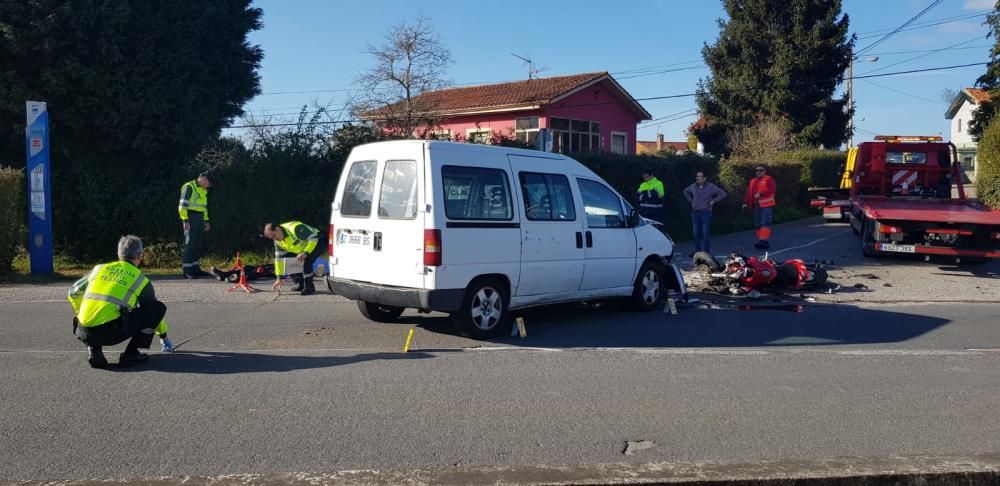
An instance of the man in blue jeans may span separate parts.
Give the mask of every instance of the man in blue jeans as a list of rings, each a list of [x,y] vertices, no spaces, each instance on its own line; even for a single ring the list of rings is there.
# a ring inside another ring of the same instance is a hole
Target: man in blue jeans
[[[710,251],[712,209],[714,205],[726,197],[727,193],[713,183],[708,182],[704,172],[700,171],[696,173],[696,182],[683,190],[683,194],[692,206],[692,223],[695,247],[695,251]]]

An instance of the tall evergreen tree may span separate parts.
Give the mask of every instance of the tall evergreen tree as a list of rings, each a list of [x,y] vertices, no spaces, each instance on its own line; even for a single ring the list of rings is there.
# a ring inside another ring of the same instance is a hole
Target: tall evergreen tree
[[[711,76],[700,81],[697,96],[697,103],[706,123],[693,131],[711,153],[728,153],[726,134],[731,130],[752,125],[762,120],[787,119],[794,142],[798,145],[836,147],[846,139],[850,109],[846,97],[834,98],[836,88],[842,81],[852,53],[854,38],[848,38],[849,17],[841,12],[841,0],[722,0],[729,19],[719,19],[720,35],[715,44],[703,46],[702,55],[711,71]]]
[[[978,141],[983,134],[985,130],[1000,108],[1000,66],[1000,0],[994,5],[994,11],[988,15],[985,24],[990,27],[990,33],[996,40],[991,50],[986,72],[976,80],[976,86],[989,92],[992,100],[980,104],[975,112],[969,127],[970,134]]]
[[[258,70],[263,51],[248,42],[247,34],[261,28],[261,10],[251,6],[251,0],[180,0],[167,2],[143,0],[0,0],[0,164],[17,166],[24,163],[25,100],[47,101],[51,122],[54,229],[57,246],[79,255],[109,255],[114,241],[123,233],[134,233],[148,239],[177,234],[176,217],[177,188],[182,181],[184,165],[198,153],[199,149],[242,111],[242,106],[260,91]]]

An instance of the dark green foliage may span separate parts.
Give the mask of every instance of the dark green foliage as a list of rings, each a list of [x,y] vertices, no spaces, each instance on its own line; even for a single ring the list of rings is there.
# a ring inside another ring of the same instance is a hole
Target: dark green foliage
[[[987,90],[991,96],[991,100],[984,103],[980,103],[969,126],[969,131],[973,138],[978,141],[993,119],[1000,105],[998,101],[1000,97],[1000,3],[996,3],[993,13],[988,15],[985,24],[989,26],[990,32],[996,40],[990,54],[986,73],[979,77],[976,82],[977,87]]]
[[[994,209],[1000,209],[1000,122],[993,120],[986,128],[979,143],[976,179],[976,195],[978,199]]]
[[[381,140],[380,132],[368,125],[346,125],[332,132],[323,129],[316,123],[321,112],[308,119],[301,115],[297,124],[277,130],[256,132],[247,142],[248,149],[237,139],[222,139],[206,148],[193,164],[200,170],[209,170],[219,182],[209,194],[212,229],[205,237],[207,252],[219,256],[231,256],[237,251],[268,251],[272,242],[261,237],[262,227],[265,223],[298,220],[325,231],[329,221],[330,209],[341,171],[351,149],[358,145]],[[173,237],[180,239],[179,229]]]
[[[242,115],[242,105],[259,93],[258,69],[263,52],[247,42],[247,33],[260,29],[261,10],[250,6],[251,0],[182,0],[171,2],[136,0],[106,1],[90,0],[4,0],[0,10],[0,160],[17,163],[24,160],[24,102],[29,99],[48,102],[51,123],[54,231],[56,247],[75,256],[106,255],[123,232],[155,240],[180,231],[176,213],[179,185],[194,176],[184,168],[196,153],[235,117]]]
[[[777,160],[763,164],[768,168],[768,172],[775,180],[777,191],[777,202],[779,207],[797,206],[800,202],[800,194],[804,188],[801,183],[804,163]],[[728,159],[721,162],[719,178],[727,189],[737,196],[741,204],[749,182],[755,175],[754,168],[761,163],[752,160],[736,159]]]
[[[850,111],[846,98],[834,98],[836,87],[842,81],[852,52],[854,39],[848,36],[848,16],[841,13],[841,0],[722,0],[729,19],[719,20],[720,34],[715,45],[706,45],[701,52],[713,75],[699,83],[697,98],[698,106],[707,123],[704,127],[695,129],[695,133],[710,153],[729,153],[725,134],[734,129],[753,125],[761,120],[785,118],[790,122],[790,131],[795,145],[837,147],[847,138],[847,125]]]
[[[0,233],[0,274],[10,271],[12,262],[18,245],[23,243],[23,229],[26,223],[24,208],[28,205],[23,196],[25,183],[23,170],[6,167],[0,167],[0,228],[4,228]]]
[[[801,149],[781,152],[775,158],[780,161],[798,163],[802,165],[800,183],[804,188],[815,187],[839,187],[841,177],[846,160],[846,152],[834,150],[806,149]]]

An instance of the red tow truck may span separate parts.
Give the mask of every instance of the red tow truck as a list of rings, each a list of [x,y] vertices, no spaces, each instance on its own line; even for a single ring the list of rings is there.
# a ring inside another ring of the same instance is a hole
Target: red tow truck
[[[813,207],[822,208],[825,219],[848,220],[853,231],[860,236],[862,253],[869,258],[886,254],[920,254],[929,260],[932,255],[954,258],[955,262],[981,262],[1000,257],[1000,211],[992,211],[980,202],[967,198],[963,184],[955,146],[936,136],[876,136],[874,142],[865,142],[849,150],[839,189],[829,190],[810,202]],[[957,198],[952,197],[952,181],[957,184]]]

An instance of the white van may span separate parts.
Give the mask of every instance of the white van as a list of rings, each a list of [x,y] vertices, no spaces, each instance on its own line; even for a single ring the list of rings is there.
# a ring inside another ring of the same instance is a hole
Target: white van
[[[671,262],[673,241],[642,218],[619,194],[588,168],[566,156],[546,152],[450,142],[405,140],[367,144],[354,148],[345,165],[332,206],[329,234],[329,288],[336,294],[357,301],[361,313],[373,321],[394,321],[406,308],[450,313],[460,334],[482,339],[510,332],[511,310],[551,303],[631,296],[636,306],[647,311],[660,307],[667,289],[684,294],[683,280]]]

